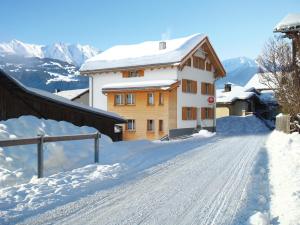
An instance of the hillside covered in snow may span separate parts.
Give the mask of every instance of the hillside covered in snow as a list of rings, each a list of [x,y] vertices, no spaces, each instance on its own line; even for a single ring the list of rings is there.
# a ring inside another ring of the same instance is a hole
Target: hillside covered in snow
[[[72,64],[62,61],[54,59],[47,58],[27,57],[11,55],[9,56],[0,56],[0,69],[4,71],[18,80],[25,85],[29,87],[45,90],[53,93],[56,89],[63,90],[86,88],[88,87],[88,78],[84,76],[79,75],[78,68]]]
[[[100,51],[97,49],[88,45],[72,44],[60,43],[56,43],[49,45],[44,45],[30,44],[22,42],[18,40],[13,40],[6,43],[0,43],[0,55],[4,56],[11,55],[27,57],[50,58],[55,59],[69,63],[74,65],[79,66],[84,63],[84,61],[98,54]]]

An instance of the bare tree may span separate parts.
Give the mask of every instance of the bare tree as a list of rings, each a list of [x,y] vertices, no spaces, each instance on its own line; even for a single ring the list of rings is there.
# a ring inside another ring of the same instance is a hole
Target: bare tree
[[[274,37],[268,41],[265,45],[263,50],[261,54],[258,58],[258,63],[260,64],[262,73],[260,82],[267,86],[274,91],[276,99],[281,107],[282,112],[292,115],[291,116],[293,120],[300,111],[300,59],[293,54],[292,44],[281,37]]]

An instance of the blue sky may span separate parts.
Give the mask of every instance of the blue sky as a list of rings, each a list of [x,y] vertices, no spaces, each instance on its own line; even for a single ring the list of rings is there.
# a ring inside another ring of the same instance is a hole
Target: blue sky
[[[239,56],[244,56],[255,58],[260,52],[266,40],[271,37],[273,28],[287,13],[300,12],[300,0],[229,0],[225,1],[209,0],[160,0],[126,0],[120,1],[112,0],[51,0],[47,1],[35,0],[1,0],[0,5],[1,10],[0,31],[0,42],[16,39],[29,43],[48,44],[55,42],[61,42],[89,44],[103,50],[118,44],[128,44],[141,42],[147,40],[158,40],[163,37],[172,38],[180,37],[196,33],[207,33],[221,60]]]

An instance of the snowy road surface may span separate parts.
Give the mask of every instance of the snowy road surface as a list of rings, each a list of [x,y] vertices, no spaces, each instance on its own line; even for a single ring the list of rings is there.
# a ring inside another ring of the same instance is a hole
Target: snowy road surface
[[[259,153],[264,147],[268,132],[258,134],[246,134],[242,136],[216,136],[214,141],[197,146],[192,150],[179,155],[165,162],[148,169],[141,177],[116,186],[109,189],[103,190],[32,217],[21,223],[28,224],[131,224],[195,224],[199,225],[216,224],[245,224],[249,216],[249,206],[253,177],[253,172]]]

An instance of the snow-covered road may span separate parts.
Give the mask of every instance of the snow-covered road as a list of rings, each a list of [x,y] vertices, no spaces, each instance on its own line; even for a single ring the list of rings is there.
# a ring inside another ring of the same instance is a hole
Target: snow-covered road
[[[203,143],[192,150],[179,155],[165,162],[150,168],[138,178],[105,190],[100,191],[75,201],[58,207],[39,215],[29,218],[22,223],[27,224],[131,224],[200,224],[245,224],[251,213],[249,204],[253,201],[251,194],[253,186],[253,172],[259,157],[259,153],[264,147],[269,132],[256,134],[245,134],[241,136],[215,136],[213,141],[203,145]]]

